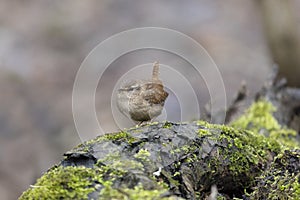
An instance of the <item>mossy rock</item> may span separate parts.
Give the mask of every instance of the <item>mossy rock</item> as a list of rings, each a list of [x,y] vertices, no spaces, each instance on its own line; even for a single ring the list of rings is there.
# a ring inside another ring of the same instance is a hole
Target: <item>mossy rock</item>
[[[276,156],[284,154],[284,150],[299,148],[298,144],[293,135],[287,135],[288,142],[277,141],[280,135],[281,129],[283,134],[290,130],[276,125],[272,118],[272,109],[262,109],[265,114],[259,114],[261,124],[267,126],[259,128],[259,123],[255,123],[255,130],[249,127],[250,116],[256,119],[259,108],[271,108],[265,100],[253,105],[244,116],[248,115],[245,119],[243,116],[230,126],[209,124],[203,121],[197,121],[189,123],[173,123],[169,122],[155,123],[101,136],[82,144],[65,154],[65,158],[59,165],[52,168],[39,179],[34,186],[24,192],[20,199],[180,199],[204,199],[209,195],[211,186],[216,184],[221,198],[226,199],[234,198],[246,198],[247,194],[257,190],[256,179],[262,176],[271,164]],[[276,131],[276,138],[271,137],[270,131]],[[267,116],[267,120],[262,119]],[[262,134],[262,130],[267,134]]]
[[[298,149],[296,150],[287,150],[283,153],[279,154],[269,168],[257,179],[258,183],[256,187],[254,188],[254,192],[247,197],[254,200],[259,199],[264,200],[295,199],[295,200],[300,199],[300,150]]]

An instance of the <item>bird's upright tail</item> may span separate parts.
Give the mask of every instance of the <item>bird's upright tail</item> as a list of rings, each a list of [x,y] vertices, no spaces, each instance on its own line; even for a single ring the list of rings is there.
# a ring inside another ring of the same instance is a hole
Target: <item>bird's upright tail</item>
[[[159,80],[159,63],[160,62],[156,61],[153,66],[153,70],[152,77],[153,80]]]

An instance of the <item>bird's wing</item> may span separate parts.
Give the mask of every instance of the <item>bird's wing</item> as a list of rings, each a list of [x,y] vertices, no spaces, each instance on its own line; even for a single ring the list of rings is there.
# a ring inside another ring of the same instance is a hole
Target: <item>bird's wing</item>
[[[164,90],[163,85],[160,83],[148,83],[144,85],[145,89],[144,95],[144,99],[148,101],[149,103],[154,104],[161,104],[163,105],[165,101],[168,96],[168,93],[165,91]]]

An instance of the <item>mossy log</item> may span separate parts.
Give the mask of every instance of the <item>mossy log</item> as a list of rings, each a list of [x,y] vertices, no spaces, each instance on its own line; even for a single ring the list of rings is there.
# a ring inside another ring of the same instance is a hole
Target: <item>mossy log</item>
[[[279,155],[275,158],[274,162],[272,162],[270,167],[262,173],[260,177],[257,178],[257,185],[254,189],[254,191],[251,195],[251,199],[300,199],[300,149],[294,150],[287,150]]]
[[[217,199],[230,199],[234,198],[253,199],[269,199],[260,193],[264,191],[265,186],[270,186],[269,190],[275,197],[277,191],[285,191],[291,199],[300,192],[299,181],[299,165],[300,159],[298,150],[289,151],[299,148],[299,143],[296,139],[296,132],[281,126],[272,115],[274,108],[268,101],[259,101],[252,105],[246,113],[229,126],[221,125],[215,125],[202,121],[197,121],[189,123],[174,123],[168,122],[154,123],[100,136],[94,139],[81,144],[65,154],[65,158],[59,164],[48,171],[28,190],[24,192],[20,199],[202,199],[209,198],[211,186],[216,185],[218,189]],[[285,183],[279,189],[273,186],[270,180],[264,182],[264,178],[271,176],[281,178],[278,174],[284,176]],[[292,159],[294,169],[285,164],[282,168],[277,163],[280,158],[286,158],[281,162],[285,163]],[[270,175],[274,170],[275,174]]]

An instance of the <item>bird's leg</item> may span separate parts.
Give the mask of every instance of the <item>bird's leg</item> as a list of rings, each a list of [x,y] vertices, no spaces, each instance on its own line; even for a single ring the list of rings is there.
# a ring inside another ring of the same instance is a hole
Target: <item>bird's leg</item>
[[[141,121],[135,126],[138,127],[144,126],[152,122],[152,120],[148,121]]]

